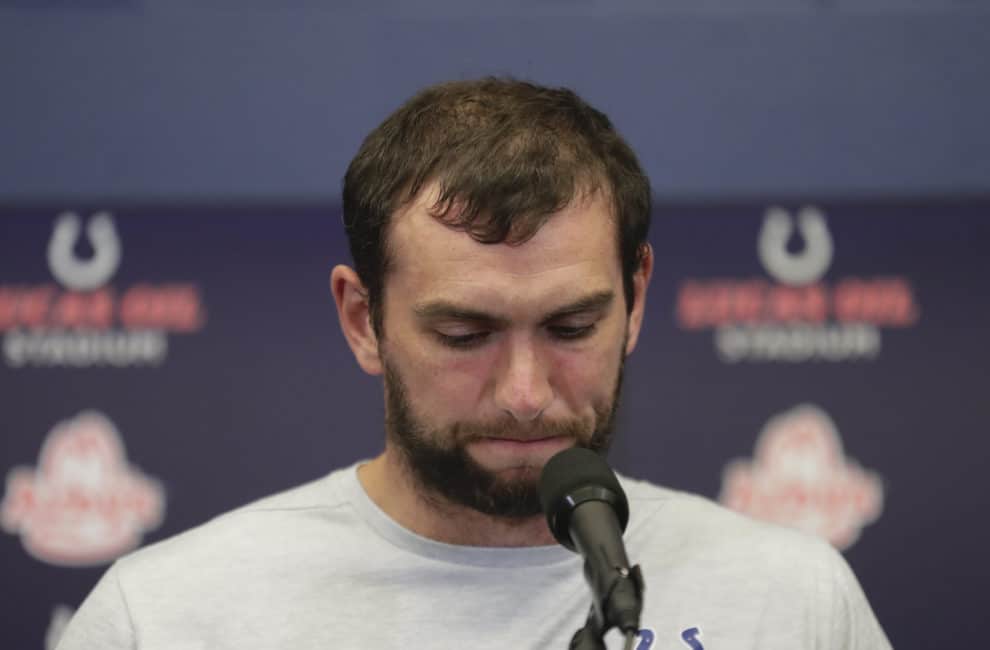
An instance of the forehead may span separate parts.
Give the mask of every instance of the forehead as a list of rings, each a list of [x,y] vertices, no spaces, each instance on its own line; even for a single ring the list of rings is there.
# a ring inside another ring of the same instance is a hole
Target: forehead
[[[423,294],[439,294],[445,297],[481,300],[506,301],[508,297],[540,299],[565,299],[594,291],[613,289],[621,279],[617,242],[617,230],[609,202],[599,191],[585,196],[551,216],[532,238],[521,244],[483,244],[475,240],[467,233],[445,225],[429,214],[438,192],[434,186],[426,190],[394,215],[389,231],[390,269],[387,284],[419,297]]]

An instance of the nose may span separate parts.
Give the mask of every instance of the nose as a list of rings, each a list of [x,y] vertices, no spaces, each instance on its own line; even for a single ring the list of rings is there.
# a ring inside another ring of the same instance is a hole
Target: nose
[[[524,422],[535,420],[550,406],[554,398],[554,392],[550,380],[550,364],[542,358],[532,338],[526,335],[509,339],[501,361],[495,384],[495,401],[498,408],[509,414],[517,421]]]

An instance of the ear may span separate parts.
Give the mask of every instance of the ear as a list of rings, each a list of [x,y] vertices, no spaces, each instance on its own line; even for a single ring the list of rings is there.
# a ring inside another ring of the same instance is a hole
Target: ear
[[[629,314],[625,352],[627,356],[632,353],[636,345],[643,322],[647,290],[652,274],[654,258],[652,248],[649,243],[644,243],[643,251],[638,269],[633,274],[633,306]]]
[[[355,271],[348,266],[338,265],[332,271],[330,278],[330,286],[336,305],[341,329],[360,367],[370,375],[379,375],[383,372],[377,337],[372,326],[368,293]]]

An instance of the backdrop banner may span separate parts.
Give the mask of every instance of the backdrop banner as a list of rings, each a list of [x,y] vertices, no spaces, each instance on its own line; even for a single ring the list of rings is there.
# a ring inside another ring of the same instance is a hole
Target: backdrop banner
[[[990,444],[983,436],[990,418],[989,300],[990,199],[962,201],[760,202],[658,205],[650,238],[657,258],[642,337],[628,365],[612,464],[627,474],[710,497],[744,513],[821,535],[845,553],[896,648],[938,648],[943,626],[975,626],[988,580],[985,467]],[[293,486],[376,454],[383,442],[381,381],[360,372],[340,334],[327,280],[334,263],[350,263],[338,206],[117,205],[27,206],[0,206],[0,395],[2,399],[0,557],[4,578],[0,648],[52,648],[67,620],[113,559],[255,499]]]

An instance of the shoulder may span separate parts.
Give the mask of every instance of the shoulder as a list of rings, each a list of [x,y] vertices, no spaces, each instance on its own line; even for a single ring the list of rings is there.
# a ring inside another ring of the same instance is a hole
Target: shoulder
[[[668,489],[645,482],[624,478],[620,479],[629,499],[631,516],[626,536],[630,559],[642,565],[647,585],[661,585],[652,598],[665,605],[664,597],[676,595],[676,602],[698,614],[710,606],[722,607],[712,616],[727,621],[725,611],[735,612],[735,617],[765,623],[779,632],[785,624],[797,635],[794,645],[819,648],[874,649],[890,647],[857,580],[842,555],[826,541],[805,533],[743,516],[701,496]],[[801,620],[807,629],[792,624]]]
[[[731,510],[702,496],[661,487],[648,482],[623,477],[622,483],[630,502],[631,517],[628,533],[630,545],[641,547],[646,553],[660,552],[671,562],[690,563],[694,561],[705,562],[716,556],[724,567],[761,571],[767,576],[788,576],[796,569],[833,574],[845,567],[845,562],[833,547],[823,540],[796,530],[756,520]]]
[[[136,579],[142,582],[154,581],[158,577],[169,580],[179,571],[187,575],[199,570],[209,574],[244,561],[253,561],[282,551],[287,535],[295,539],[306,539],[308,531],[314,533],[352,518],[345,482],[354,468],[344,468],[319,479],[262,499],[220,515],[201,525],[138,550],[116,561],[118,573],[124,585]]]

